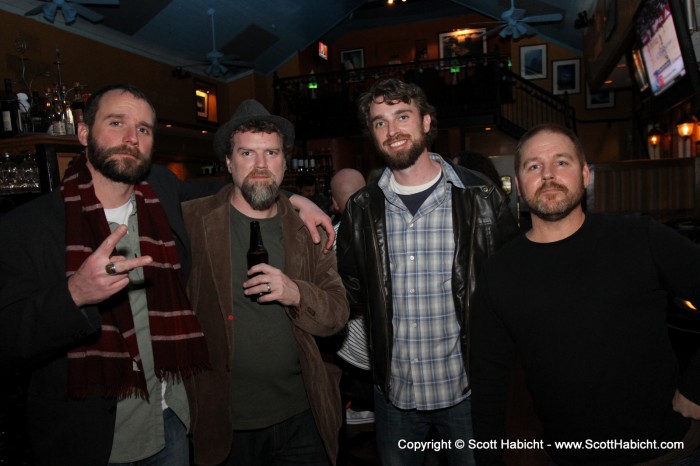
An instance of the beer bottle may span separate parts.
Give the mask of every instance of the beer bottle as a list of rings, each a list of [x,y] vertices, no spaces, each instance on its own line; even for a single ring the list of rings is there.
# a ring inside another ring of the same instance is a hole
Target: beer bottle
[[[250,221],[250,244],[249,249],[247,252],[247,265],[249,269],[255,265],[262,263],[268,263],[268,253],[264,246],[260,229],[260,225],[258,221]],[[253,301],[257,300],[257,296],[250,296]],[[258,273],[252,276],[260,275]]]
[[[5,93],[1,101],[2,121],[2,125],[0,135],[2,137],[11,137],[21,132],[21,123],[19,115],[19,102],[16,96],[12,90],[12,83],[10,79],[4,79]]]

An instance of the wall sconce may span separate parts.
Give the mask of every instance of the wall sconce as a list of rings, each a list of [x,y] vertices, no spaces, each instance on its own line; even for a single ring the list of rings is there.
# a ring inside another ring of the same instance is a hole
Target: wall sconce
[[[680,137],[682,138],[682,152],[678,155],[681,157],[692,157],[691,153],[692,149],[690,143],[690,137],[693,135],[697,121],[695,117],[686,113],[676,123],[676,128]]]
[[[650,156],[651,159],[656,159],[660,158],[661,143],[666,135],[667,134],[658,127],[659,126],[654,125],[648,133],[647,138],[648,143],[651,147]]]
[[[684,114],[681,119],[676,122],[676,127],[679,135],[683,138],[688,138],[693,134],[695,125],[696,125],[697,121],[694,117],[688,114]]]
[[[652,147],[656,147],[660,144],[662,139],[665,134],[656,125],[649,131],[647,139],[649,143]]]

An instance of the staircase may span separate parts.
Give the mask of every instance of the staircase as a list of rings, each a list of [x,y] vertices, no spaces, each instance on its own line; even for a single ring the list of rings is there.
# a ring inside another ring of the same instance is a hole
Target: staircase
[[[500,72],[503,84],[500,88],[502,93],[499,100],[497,119],[497,126],[504,132],[518,140],[529,128],[542,123],[553,123],[565,126],[576,132],[576,126],[575,109],[566,100],[552,94],[524,79],[506,68]]]
[[[275,113],[284,116],[294,123],[299,139],[351,136],[363,133],[357,115],[356,99],[377,81],[389,78],[395,78],[415,83],[423,88],[430,103],[436,107],[438,125],[443,128],[458,127],[494,126],[515,139],[519,139],[527,129],[541,123],[558,123],[576,131],[575,110],[566,101],[510,71],[508,57],[487,55],[475,58],[462,57],[457,59],[424,61],[412,63],[274,79]]]

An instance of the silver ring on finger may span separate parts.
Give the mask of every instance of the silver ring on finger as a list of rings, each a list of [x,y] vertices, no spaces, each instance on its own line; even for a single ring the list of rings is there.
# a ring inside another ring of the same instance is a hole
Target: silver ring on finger
[[[110,262],[106,264],[105,269],[106,273],[109,275],[114,275],[118,273],[116,269],[116,266],[114,262]]]
[[[265,284],[267,285],[267,292],[270,293],[271,293],[271,287],[269,283]]]

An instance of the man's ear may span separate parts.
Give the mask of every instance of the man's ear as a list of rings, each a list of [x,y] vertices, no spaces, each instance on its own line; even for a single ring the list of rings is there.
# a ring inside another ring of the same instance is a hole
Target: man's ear
[[[587,164],[588,163],[585,163],[582,170],[583,174],[583,180],[584,188],[588,188],[590,181],[590,170]]]
[[[83,122],[79,122],[78,125],[77,135],[80,143],[84,146],[87,146],[88,144],[89,129],[87,124]]]

